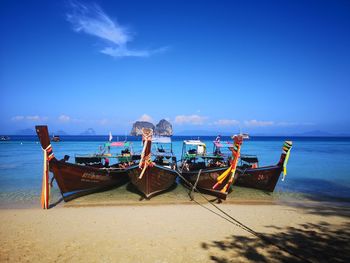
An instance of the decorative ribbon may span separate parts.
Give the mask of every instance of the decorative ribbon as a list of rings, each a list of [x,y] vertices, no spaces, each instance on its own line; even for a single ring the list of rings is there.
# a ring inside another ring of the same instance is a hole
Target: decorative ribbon
[[[51,144],[46,147],[48,148],[43,149],[44,154],[43,173],[42,187],[41,200],[41,205],[43,209],[48,209],[49,207],[50,195],[49,176],[49,161],[51,161],[54,157],[54,155],[52,151],[52,147]]]
[[[151,159],[151,146],[153,131],[152,129],[144,129],[143,127],[142,131],[143,149],[141,155],[141,160],[139,164],[139,168],[142,168],[142,170],[139,176],[139,179],[143,179],[142,178],[148,166],[152,167],[154,164]],[[150,146],[147,148],[148,144]]]
[[[290,151],[292,147],[292,141],[285,141],[285,142],[282,148],[282,153],[285,154],[285,158],[283,164],[283,174],[282,181],[284,181],[287,174],[287,164],[289,159],[290,153]]]
[[[224,182],[227,177],[230,176],[230,177],[229,181],[225,184],[221,190],[223,193],[227,192],[233,181],[236,169],[240,155],[240,150],[243,139],[241,135],[239,135],[233,137],[234,141],[234,145],[231,149],[232,154],[232,158],[231,163],[228,169],[226,169],[217,179],[217,183],[211,189],[215,189]]]

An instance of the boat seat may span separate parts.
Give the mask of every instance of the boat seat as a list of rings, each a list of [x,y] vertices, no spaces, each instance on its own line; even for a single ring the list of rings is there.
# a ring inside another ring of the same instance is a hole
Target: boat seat
[[[189,149],[187,153],[190,154],[197,154],[197,150],[195,149],[190,149],[190,151]]]
[[[97,165],[102,164],[102,161],[100,157],[75,157],[75,163],[79,164],[92,165]]]
[[[206,167],[206,166],[205,162],[199,162],[195,163],[191,163],[189,168],[191,169],[189,170],[196,170],[205,169]]]

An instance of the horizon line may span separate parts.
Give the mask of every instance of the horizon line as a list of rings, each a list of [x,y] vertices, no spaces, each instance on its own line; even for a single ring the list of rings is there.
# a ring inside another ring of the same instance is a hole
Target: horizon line
[[[316,135],[312,135],[282,134],[270,134],[261,135],[249,134],[250,137],[284,137],[288,136],[293,137],[316,137],[314,138],[321,137],[335,137],[350,138],[350,134],[344,134]],[[89,137],[90,136],[102,136],[107,137],[110,135],[106,134],[94,134],[90,135],[86,134],[57,134],[57,136],[66,136],[70,137],[85,136]],[[174,134],[170,136],[164,136],[167,137],[171,137],[175,136],[180,137],[185,137],[194,136],[199,137],[203,136],[212,137],[218,136],[217,135],[209,134],[196,134],[180,135]],[[0,134],[0,136],[38,136],[35,134]],[[127,134],[129,135],[121,134],[116,134],[112,136],[115,137],[141,137],[141,135],[133,135]],[[231,135],[220,135],[223,137],[229,137],[233,135],[235,134]],[[50,136],[54,135],[54,133],[51,133]]]

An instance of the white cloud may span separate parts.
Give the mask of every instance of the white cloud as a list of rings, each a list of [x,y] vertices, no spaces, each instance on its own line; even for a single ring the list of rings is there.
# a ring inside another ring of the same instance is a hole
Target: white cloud
[[[301,125],[308,126],[312,126],[317,124],[313,122],[304,122],[299,125]]]
[[[45,117],[37,115],[33,115],[23,116],[20,115],[16,116],[10,119],[13,121],[28,121],[33,122],[44,121],[48,120],[48,117]]]
[[[63,114],[58,117],[58,121],[62,122],[63,123],[69,123],[80,124],[85,123],[91,125],[103,125],[111,124],[111,122],[108,118],[94,119],[84,119],[71,117],[67,115]]]
[[[125,57],[129,56],[130,58],[131,56],[138,57],[148,57],[155,54],[164,52],[169,49],[166,47],[153,50],[129,50],[125,48],[127,47],[107,47],[103,49],[100,52],[104,54],[109,55],[113,57]]]
[[[62,116],[61,114],[58,118],[59,121],[64,122],[69,122],[71,120],[70,116],[62,114]]]
[[[18,116],[20,115],[13,117],[10,119],[13,121],[21,121],[25,119],[25,117],[23,116]]]
[[[295,126],[299,124],[296,122],[288,122],[282,121],[284,122],[278,122],[277,121],[276,126],[283,126],[281,127],[288,126]]]
[[[144,114],[137,120],[140,121],[153,122],[153,121],[152,117],[146,114]]]
[[[231,119],[221,119],[219,120],[214,122],[214,125],[225,126],[234,126],[239,125],[239,121]]]
[[[114,21],[103,11],[101,7],[96,4],[90,4],[92,5],[85,4],[75,1],[70,1],[71,10],[67,15],[67,20],[72,24],[73,28],[76,32],[82,32],[99,38],[109,45],[105,47],[99,52],[114,57],[147,57],[154,54],[163,52],[167,50],[167,47],[151,50],[130,50],[127,46],[128,42],[132,41],[132,36],[128,29]]]
[[[26,116],[26,119],[30,121],[39,121],[42,119],[37,115],[33,115],[35,116]]]
[[[202,125],[207,118],[207,117],[196,115],[179,115],[175,117],[175,123],[180,124],[187,124],[185,123],[197,125]]]
[[[308,122],[287,122],[283,121],[281,122],[277,122],[276,125],[279,126],[285,127],[290,126],[310,126],[314,125],[314,123]]]
[[[274,125],[274,122],[272,121],[262,121],[254,120],[250,120],[248,121],[244,121],[245,126],[250,127],[263,127],[270,126]]]
[[[101,125],[107,125],[109,122],[110,121],[106,118],[102,119],[101,119],[97,122]]]

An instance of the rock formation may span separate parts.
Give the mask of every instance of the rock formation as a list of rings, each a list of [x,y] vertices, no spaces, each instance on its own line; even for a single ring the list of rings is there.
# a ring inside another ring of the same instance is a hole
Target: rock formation
[[[173,135],[173,131],[172,126],[170,122],[164,119],[163,119],[159,121],[159,122],[156,126],[155,130],[155,134],[161,136],[171,136]]]
[[[173,132],[172,126],[171,123],[164,119],[162,119],[155,127],[152,123],[144,121],[136,121],[133,125],[132,129],[130,133],[131,136],[137,136],[142,135],[142,128],[148,128],[153,129],[155,135],[162,136],[172,136]]]
[[[137,136],[142,135],[142,128],[149,128],[155,130],[155,126],[152,123],[144,121],[136,121],[133,125],[132,129],[130,133],[131,136]]]

